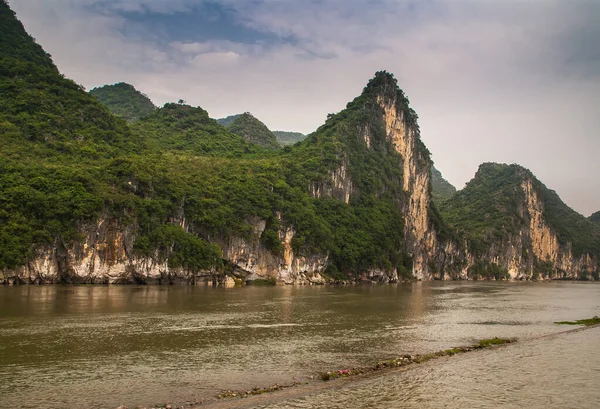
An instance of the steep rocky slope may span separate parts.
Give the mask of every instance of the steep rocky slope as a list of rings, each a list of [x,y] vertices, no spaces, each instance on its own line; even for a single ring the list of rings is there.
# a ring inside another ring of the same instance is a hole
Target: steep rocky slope
[[[135,121],[152,113],[157,108],[148,97],[140,92],[131,85],[124,83],[118,83],[113,85],[107,85],[92,89],[89,93],[100,101],[104,105],[115,115],[129,122]]]
[[[444,219],[453,227],[460,231],[467,240],[470,261],[468,271],[471,277],[491,277],[500,278],[504,276],[515,278],[556,278],[585,279],[598,276],[597,259],[600,248],[600,228],[564,204],[555,192],[548,189],[529,171],[517,165],[487,163],[481,165],[477,173],[464,189],[442,204],[441,209]]]

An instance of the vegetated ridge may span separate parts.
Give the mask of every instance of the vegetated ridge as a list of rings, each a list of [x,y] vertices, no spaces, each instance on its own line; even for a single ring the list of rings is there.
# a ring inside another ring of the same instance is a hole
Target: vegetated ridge
[[[98,100],[59,73],[49,57],[30,37],[4,1],[0,0],[0,88],[3,96],[0,105],[0,270],[5,283],[170,283],[179,281],[232,284],[239,282],[323,283],[327,281],[358,280],[391,282],[412,279],[507,278],[597,278],[597,226],[562,204],[557,196],[521,167],[485,164],[465,189],[443,202],[441,214],[432,200],[430,153],[421,141],[417,115],[391,73],[378,71],[359,96],[300,143],[277,151],[251,143],[216,122],[203,109],[172,102],[129,125],[109,112]]]
[[[280,147],[274,134],[270,131],[266,125],[256,118],[251,113],[247,112],[236,117],[232,122],[227,125],[227,129],[233,133],[242,136],[246,141],[268,149],[279,149]]]
[[[119,83],[112,85],[107,85],[92,89],[89,93],[95,97],[115,115],[129,122],[133,122],[152,113],[157,108],[148,97],[137,90],[132,85],[124,83]]]
[[[285,131],[268,131],[275,136],[277,142],[282,146],[288,146],[304,140],[308,136],[301,133]],[[219,124],[228,128],[241,117],[246,114],[234,114],[236,115],[231,115],[224,118],[216,119]],[[266,125],[257,119],[253,117],[256,121],[265,126],[263,127],[257,124],[257,128],[261,129],[257,132],[253,132],[259,135],[263,135],[262,137],[258,137],[259,140],[264,140],[269,141],[268,144],[272,146],[272,139],[269,133],[265,131]],[[239,129],[235,133],[241,134],[246,133],[251,134],[252,132],[251,128],[244,126],[244,122],[241,123],[238,122],[236,127]],[[250,123],[255,122],[251,120],[245,122]]]
[[[439,170],[434,167],[433,166],[431,170],[431,174],[432,194],[434,202],[438,205],[445,200],[453,196],[456,192],[456,188],[445,179],[444,178]]]
[[[300,142],[306,139],[307,135],[298,132],[280,131],[273,131],[273,133],[276,137],[278,142],[283,146],[287,146],[292,145],[298,142]]]

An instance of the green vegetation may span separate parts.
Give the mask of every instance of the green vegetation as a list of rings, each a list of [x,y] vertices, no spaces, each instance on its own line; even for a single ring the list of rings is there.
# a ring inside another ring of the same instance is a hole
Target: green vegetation
[[[45,68],[57,71],[51,59],[51,56],[47,53],[35,42],[33,38],[26,33],[21,23],[16,18],[14,13],[9,7],[5,0],[0,0],[0,28],[1,26],[0,47],[1,52],[0,58],[10,60],[18,60],[24,63],[30,63]],[[9,66],[8,61],[3,61],[2,66]]]
[[[232,122],[227,127],[228,130],[233,133],[241,136],[250,143],[269,149],[279,149],[280,147],[274,134],[268,129],[266,125],[249,113],[245,113],[240,115]]]
[[[589,217],[589,220],[595,223],[596,223],[600,224],[600,211],[598,212],[596,212]]]
[[[433,201],[438,204],[451,197],[456,193],[456,188],[445,179],[443,177],[440,171],[433,167],[431,169],[431,184]]]
[[[278,233],[288,227],[295,230],[291,245],[296,255],[329,255],[328,277],[341,281],[370,269],[397,271],[402,278],[411,279],[412,259],[406,252],[403,223],[407,194],[403,189],[403,161],[387,138],[380,100],[394,101],[414,134],[419,135],[418,118],[391,73],[377,72],[360,95],[338,113],[329,115],[325,124],[302,141],[280,149],[274,134],[249,113],[226,118],[219,124],[202,109],[178,101],[156,109],[132,87],[122,83],[87,92],[60,74],[49,57],[30,37],[4,1],[0,0],[0,217],[0,269],[13,269],[31,262],[38,248],[68,249],[82,239],[82,232],[94,227],[101,218],[113,221],[120,229],[133,233],[135,254],[158,259],[190,271],[227,269],[218,244],[233,236],[260,243],[277,256],[284,252]],[[455,229],[467,240],[475,255],[484,254],[491,245],[517,232],[524,224],[521,211],[524,195],[521,185],[524,177],[530,178],[544,201],[546,222],[555,230],[561,243],[572,242],[575,255],[600,249],[600,227],[568,208],[561,200],[524,169],[514,165],[484,164],[466,188],[450,197],[429,209],[429,216],[442,240],[456,237]],[[480,262],[468,269],[472,278],[506,278],[507,271],[494,264]],[[416,153],[425,169],[431,166],[430,154],[418,137]],[[352,183],[343,184],[349,191],[331,182],[331,175],[342,167]],[[257,238],[254,226],[259,219],[266,222],[265,231]],[[112,114],[97,98],[129,121],[141,117],[130,124]],[[365,130],[371,135],[369,149],[362,140]],[[310,191],[325,192],[316,199]]]
[[[307,136],[301,133],[296,132],[280,131],[273,131],[273,133],[277,139],[278,143],[284,146],[294,145],[295,143],[303,141]]]
[[[506,165],[487,163],[481,165],[475,176],[464,189],[456,193],[453,197],[440,203],[440,212],[445,221],[467,237],[470,242],[471,250],[478,254],[485,252],[489,245],[494,242],[518,231],[523,222],[519,213],[519,207],[525,198],[521,185],[522,179],[521,168],[515,165]]]
[[[600,255],[600,226],[599,226],[572,209],[563,202],[555,191],[549,189],[532,175],[534,186],[541,194],[545,209],[544,216],[547,223],[556,233],[560,244],[566,245],[571,242],[573,253],[577,258],[586,253],[593,255]]]
[[[471,250],[477,255],[485,254],[492,244],[499,242],[517,234],[520,229],[528,225],[529,221],[524,219],[522,205],[526,200],[522,185],[525,180],[530,180],[544,207],[543,215],[547,224],[556,233],[560,244],[572,243],[574,255],[578,257],[585,253],[596,254],[600,253],[600,228],[564,204],[555,192],[547,188],[528,170],[516,165],[486,163],[481,165],[475,176],[464,189],[440,204],[440,211],[443,218],[450,226],[456,229],[467,238]],[[486,270],[482,267],[478,270]]]
[[[259,151],[256,147],[247,143],[241,136],[232,133],[209,117],[206,111],[198,107],[192,107],[188,105],[172,103],[167,103],[161,108],[156,110],[149,115],[132,124],[133,132],[141,138],[145,139],[151,152],[176,152],[181,154],[238,157]]]
[[[485,348],[496,345],[501,345],[514,342],[516,341],[513,339],[502,338],[494,337],[496,338],[484,339],[479,341],[478,346],[481,348]]]
[[[217,123],[222,126],[227,127],[232,124],[235,120],[241,116],[243,114],[234,114],[236,115],[231,115],[224,118],[222,118],[216,119]]]
[[[131,84],[122,83],[118,83],[113,85],[106,85],[102,87],[92,89],[89,93],[100,101],[104,105],[115,115],[129,122],[133,122],[152,113],[157,108],[148,97],[137,90]]]
[[[593,317],[593,318],[574,321],[567,321],[555,322],[556,324],[565,325],[580,325],[589,326],[596,325],[600,324],[600,317],[596,316]]]
[[[474,280],[485,279],[504,280],[511,279],[507,269],[498,265],[487,262],[482,261],[478,261],[468,268],[468,277]]]
[[[231,236],[242,237],[250,241],[260,241],[275,254],[283,252],[278,236],[279,228],[291,226],[296,232],[291,244],[297,255],[329,254],[332,273],[341,278],[372,268],[390,270],[411,268],[410,258],[403,254],[402,204],[406,197],[402,189],[402,162],[385,136],[381,109],[376,100],[378,95],[398,96],[398,108],[404,111],[412,127],[418,132],[415,115],[391,74],[378,72],[362,94],[302,143],[276,151],[264,149],[229,131],[207,115],[206,111],[180,103],[167,104],[128,126],[124,120],[115,117],[94,97],[61,75],[48,58],[26,33],[4,1],[0,5],[0,16],[7,24],[0,25],[0,38],[6,41],[5,31],[10,30],[11,46],[0,49],[0,134],[0,268],[14,269],[35,258],[35,250],[46,246],[68,248],[80,239],[83,227],[95,225],[100,217],[115,221],[119,228],[135,233],[134,251],[139,255],[167,260],[172,267],[181,266],[191,271],[225,268],[220,248],[214,243]],[[350,204],[331,197],[313,198],[309,192],[308,186],[329,184],[329,174],[343,162],[347,162],[353,182]],[[366,149],[359,139],[358,128],[370,127],[374,144],[373,149]],[[253,223],[258,219],[267,220],[266,230],[260,238],[255,236]],[[178,226],[185,214],[186,230]],[[24,50],[23,58],[13,50]],[[253,119],[243,115],[237,121]]]
[[[420,355],[408,355],[378,362],[374,365],[366,367],[362,367],[333,371],[323,372],[319,374],[319,379],[323,381],[327,381],[338,378],[354,376],[384,370],[390,368],[406,367],[415,364],[420,364],[438,358],[471,352],[477,350],[495,347],[496,346],[517,342],[516,338],[493,338],[491,339],[485,339],[480,341],[476,344],[468,347],[457,347],[437,352]]]

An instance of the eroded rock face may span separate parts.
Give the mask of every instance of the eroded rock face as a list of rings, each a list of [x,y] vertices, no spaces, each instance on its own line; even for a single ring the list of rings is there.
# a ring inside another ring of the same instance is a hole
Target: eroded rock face
[[[435,273],[431,267],[435,265],[439,267],[438,253],[440,252],[439,243],[436,232],[429,219],[430,197],[430,169],[432,165],[431,160],[419,147],[420,142],[418,132],[415,128],[408,125],[403,111],[398,109],[397,96],[392,98],[380,94],[377,101],[384,112],[384,119],[387,137],[398,154],[402,157],[403,165],[403,189],[409,195],[405,208],[405,237],[408,252],[413,258],[413,274],[415,278],[427,280],[432,279]]]
[[[254,241],[231,236],[221,244],[224,256],[233,266],[233,277],[217,271],[190,272],[180,267],[176,268],[169,267],[168,260],[159,260],[158,254],[153,257],[137,257],[133,251],[134,235],[133,231],[128,229],[121,230],[121,226],[107,218],[103,218],[96,224],[85,227],[85,238],[81,241],[68,244],[57,242],[52,246],[39,251],[37,257],[24,266],[16,270],[2,271],[3,281],[8,284],[27,283],[35,284],[54,283],[120,284],[131,283],[149,283],[164,284],[181,283],[232,286],[236,277],[240,281],[251,281],[257,279],[274,279],[285,284],[322,284],[326,282],[321,273],[327,266],[328,257],[315,255],[310,257],[295,256],[291,244],[295,231],[290,228],[281,229],[280,236],[285,252],[280,256],[276,256],[265,248],[260,242],[260,235],[265,231],[266,221],[259,219],[252,220],[255,234]],[[181,217],[180,224],[186,228],[185,218]]]
[[[349,172],[348,158],[344,156],[340,161],[339,165],[335,169],[329,173],[327,180],[322,182],[313,182],[309,188],[311,195],[316,198],[322,197],[333,198],[349,203],[353,190],[353,184]]]
[[[467,252],[465,269],[460,278],[467,278],[467,270],[478,262],[484,262],[505,268],[512,280],[521,280],[578,279],[591,279],[597,270],[597,260],[589,254],[584,254],[578,257],[574,255],[571,243],[561,243],[556,233],[548,224],[545,219],[545,213],[544,202],[530,177],[525,174],[519,188],[523,194],[518,210],[518,218],[521,222],[521,227],[512,233],[494,241],[485,252],[477,257]]]
[[[499,243],[491,252],[499,264],[506,265],[512,279],[529,279],[533,278],[542,279],[560,278],[565,279],[579,279],[582,271],[595,272],[597,267],[596,260],[587,253],[577,258],[573,253],[571,243],[561,244],[556,234],[545,221],[544,214],[544,203],[530,178],[525,177],[520,185],[524,195],[524,202],[520,208],[521,218],[525,221],[524,225],[516,235],[512,236],[504,243]],[[541,263],[545,263],[550,267],[540,267]],[[532,261],[537,259],[538,263]]]

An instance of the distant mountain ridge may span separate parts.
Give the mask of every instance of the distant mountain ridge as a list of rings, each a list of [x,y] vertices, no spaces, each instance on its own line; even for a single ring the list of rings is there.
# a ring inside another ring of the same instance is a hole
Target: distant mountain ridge
[[[216,119],[217,123],[225,127],[227,127],[232,124],[235,120],[239,118],[242,114],[234,114],[236,115],[231,115],[224,118],[222,118]]]
[[[435,203],[439,204],[445,200],[453,196],[457,192],[456,188],[445,179],[443,177],[440,171],[433,166],[431,170],[432,195]]]
[[[276,137],[278,142],[283,146],[287,146],[292,145],[298,142],[300,142],[307,138],[307,135],[298,132],[282,131],[273,131],[273,133]]]
[[[133,122],[152,113],[157,108],[148,97],[140,92],[133,86],[123,82],[112,85],[107,85],[92,89],[89,93],[96,98],[110,110],[115,115],[129,122]]]
[[[282,131],[270,131],[275,137],[278,143],[282,146],[288,146],[304,140],[307,136],[303,134],[298,132]],[[234,114],[236,115],[231,115],[224,118],[217,119],[217,122],[221,125],[229,128],[234,122],[245,114]],[[264,130],[260,131],[266,135],[266,132]]]
[[[274,134],[269,130],[267,126],[250,113],[247,112],[234,117],[233,121],[226,126],[229,131],[233,133],[241,136],[247,141],[267,149],[279,149],[280,147]]]

